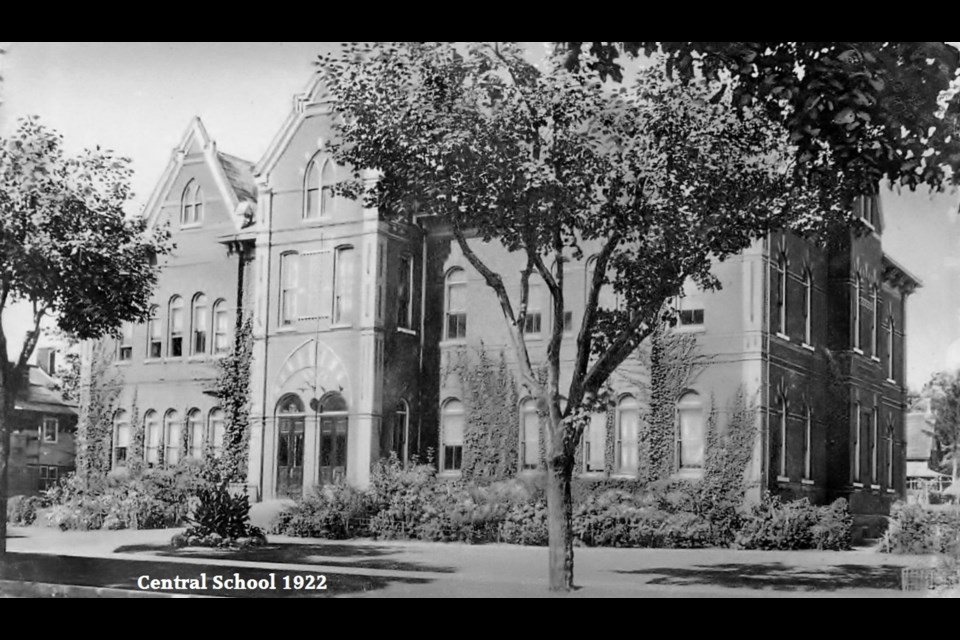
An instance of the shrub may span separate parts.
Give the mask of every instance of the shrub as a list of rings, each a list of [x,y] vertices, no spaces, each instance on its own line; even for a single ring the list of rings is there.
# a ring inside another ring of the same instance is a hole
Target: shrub
[[[263,538],[263,532],[258,528],[250,524],[249,513],[250,509],[249,498],[245,488],[241,493],[230,493],[228,479],[217,477],[197,487],[198,503],[190,519],[191,525],[184,534],[189,544],[200,544],[206,546],[222,546],[235,543],[239,538]]]
[[[331,539],[346,539],[352,537],[352,522],[368,518],[372,513],[370,498],[361,492],[346,486],[333,486],[319,489],[311,496],[282,511],[273,529],[274,532],[285,535]]]
[[[960,543],[960,510],[952,509],[941,511],[928,510],[919,505],[907,505],[899,501],[892,507],[890,524],[887,531],[881,541],[880,550],[887,553],[911,555],[920,555],[940,553],[951,553]]]
[[[849,548],[852,523],[845,500],[839,500],[827,507],[814,507],[806,498],[784,504],[779,497],[767,494],[761,503],[753,506],[745,517],[735,539],[736,546],[743,549],[790,550],[817,548],[838,550]]]
[[[827,550],[840,551],[849,549],[851,545],[851,534],[853,523],[853,519],[849,512],[847,500],[841,498],[828,506],[818,508],[818,522],[811,530],[814,546],[819,550]]]

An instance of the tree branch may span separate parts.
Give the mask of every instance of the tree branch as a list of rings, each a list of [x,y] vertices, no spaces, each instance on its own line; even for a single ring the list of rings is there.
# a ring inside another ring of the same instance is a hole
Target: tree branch
[[[40,325],[45,314],[46,316],[47,306],[38,307],[35,300],[33,303],[34,309],[34,319],[33,330],[28,333],[21,350],[15,369],[15,373],[21,372],[26,365],[36,346],[39,340],[40,330]]]

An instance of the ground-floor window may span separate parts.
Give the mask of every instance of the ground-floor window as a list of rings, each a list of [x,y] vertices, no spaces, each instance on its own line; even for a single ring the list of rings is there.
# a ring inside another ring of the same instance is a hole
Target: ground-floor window
[[[462,465],[464,434],[464,411],[462,403],[458,400],[452,399],[444,403],[441,413],[441,435],[442,441],[441,472],[461,471]]]

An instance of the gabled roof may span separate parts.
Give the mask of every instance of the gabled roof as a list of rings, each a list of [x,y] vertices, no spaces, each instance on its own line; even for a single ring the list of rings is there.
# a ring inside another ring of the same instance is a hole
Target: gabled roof
[[[29,381],[25,389],[21,390],[15,402],[15,410],[30,411],[73,416],[77,415],[76,404],[65,401],[58,389],[58,382],[43,371],[39,366],[29,365],[28,369]]]
[[[169,162],[157,185],[145,206],[143,214],[151,226],[155,223],[163,203],[168,197],[171,189],[188,155],[201,153],[215,180],[225,203],[238,230],[243,228],[246,218],[245,213],[256,203],[257,191],[253,176],[253,163],[216,150],[216,144],[209,136],[200,118],[194,117],[189,124],[178,146],[174,148]]]
[[[318,70],[311,77],[304,90],[294,96],[291,110],[279,131],[274,137],[260,161],[255,165],[254,174],[258,177],[262,176],[266,177],[272,171],[283,152],[289,144],[298,127],[307,116],[328,109],[332,103],[332,98],[330,94],[322,71]]]

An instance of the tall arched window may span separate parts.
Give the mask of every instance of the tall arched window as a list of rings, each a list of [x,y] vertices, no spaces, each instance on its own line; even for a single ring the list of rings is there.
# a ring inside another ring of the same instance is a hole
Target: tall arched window
[[[871,330],[871,350],[870,355],[879,359],[880,327],[881,323],[880,318],[880,301],[879,286],[874,284],[872,289],[873,299],[872,332]]]
[[[855,280],[855,288],[853,306],[853,345],[856,350],[862,350],[861,319],[862,278],[862,276],[858,273]]]
[[[803,460],[804,468],[803,479],[809,481],[813,480],[812,467],[812,447],[813,415],[812,410],[810,406],[806,406],[804,418],[804,439]]]
[[[147,357],[153,359],[158,359],[162,357],[162,323],[160,317],[159,306],[153,305],[150,309],[148,323],[147,337],[148,341]]]
[[[229,352],[230,348],[230,320],[226,302],[225,300],[221,299],[216,301],[213,307],[214,349],[214,353],[221,354]]]
[[[638,446],[639,430],[639,404],[633,396],[625,396],[619,400],[617,408],[616,451],[617,473],[624,474],[634,474],[638,472],[639,462],[639,450]]]
[[[807,345],[812,345],[813,311],[813,276],[811,271],[808,267],[804,272],[804,280],[803,284],[804,288],[804,343]]]
[[[893,318],[891,315],[888,319],[887,350],[887,375],[889,380],[895,381],[895,353],[894,349],[895,339],[895,323]]]
[[[520,412],[521,429],[520,442],[520,462],[522,470],[534,470],[540,468],[540,421],[536,400],[528,398],[521,403]]]
[[[788,432],[789,406],[786,397],[781,394],[778,398],[778,434],[780,446],[778,460],[778,474],[781,479],[788,479]]]
[[[128,451],[130,444],[130,427],[128,415],[125,410],[118,410],[114,416],[114,450],[113,461],[114,467],[121,467],[126,466]]]
[[[886,470],[886,488],[891,490],[895,488],[894,483],[894,447],[895,437],[894,426],[892,420],[888,420],[887,429],[887,441]]]
[[[181,357],[183,354],[183,299],[179,296],[173,296],[170,300],[168,314],[169,319],[168,354],[169,357]]]
[[[198,459],[203,458],[204,435],[202,415],[199,409],[194,408],[188,412],[186,422],[188,431],[189,451],[189,456]]]
[[[201,189],[199,183],[192,179],[185,188],[182,195],[181,208],[181,226],[191,226],[201,224],[203,219],[203,198]]]
[[[778,256],[776,266],[776,296],[777,308],[775,317],[776,323],[776,332],[782,335],[787,335],[788,299],[788,258],[785,251],[781,251]]]
[[[157,412],[151,409],[146,412],[144,418],[144,458],[148,467],[155,467],[159,462],[159,453],[161,442],[161,427]]]
[[[584,432],[584,449],[583,453],[584,471],[588,473],[600,473],[606,470],[605,450],[607,433],[607,413],[592,413],[589,425]]]
[[[878,485],[879,483],[879,409],[875,407],[872,411],[871,418],[870,452],[871,458],[871,481],[872,485]]]
[[[277,490],[281,496],[296,497],[302,495],[303,483],[304,436],[305,424],[304,406],[300,398],[292,393],[280,399],[277,409]]]
[[[467,285],[466,272],[459,268],[454,268],[447,273],[445,281],[445,328],[447,340],[461,340],[466,338],[467,326]]]
[[[342,246],[337,248],[334,254],[334,289],[333,312],[333,323],[346,325],[353,323],[354,315],[355,259],[355,252],[353,246]]]
[[[213,456],[217,458],[222,456],[225,446],[225,424],[223,411],[219,408],[215,408],[210,411],[208,419],[208,436],[210,440],[211,451]]]
[[[458,471],[462,468],[462,460],[464,437],[464,411],[462,403],[455,399],[450,399],[443,404],[441,412],[441,448],[442,452],[441,463],[441,471],[445,472]]]
[[[293,325],[297,318],[297,298],[299,286],[299,255],[295,252],[285,252],[280,257],[280,278],[281,282],[280,301],[280,324],[285,325]]]
[[[852,482],[859,484],[862,482],[861,476],[862,446],[862,416],[861,405],[858,401],[855,405],[856,416],[854,422],[854,432],[852,436],[852,443],[851,452],[853,457],[851,468]]]
[[[193,298],[192,305],[191,321],[192,327],[192,354],[197,355],[206,354],[209,329],[209,311],[207,298],[203,293],[199,293]]]
[[[322,484],[340,484],[345,481],[348,456],[348,406],[343,396],[333,391],[323,396],[319,405],[320,415],[320,480]]]
[[[399,460],[406,464],[408,456],[408,449],[407,445],[409,430],[409,421],[410,415],[407,403],[401,399],[397,404],[394,413],[393,427],[392,432],[391,451],[396,453]]]
[[[304,194],[303,219],[315,219],[329,216],[333,214],[333,188],[336,180],[334,163],[328,158],[322,157],[318,154],[311,159],[306,168],[304,179]]]
[[[683,395],[679,400],[677,406],[677,412],[678,420],[676,449],[678,458],[677,465],[678,470],[699,470],[703,468],[705,431],[703,404],[700,395],[692,391]]]
[[[182,439],[181,422],[177,411],[171,409],[166,412],[164,416],[164,427],[165,449],[164,462],[166,467],[174,466],[179,462],[182,445]]]

